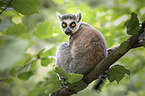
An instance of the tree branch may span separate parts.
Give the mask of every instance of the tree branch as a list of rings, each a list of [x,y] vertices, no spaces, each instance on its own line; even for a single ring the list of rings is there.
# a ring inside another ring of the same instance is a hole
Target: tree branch
[[[126,41],[129,41],[129,45],[128,45],[126,50],[121,54],[117,53],[117,51],[119,48],[119,46],[118,46],[111,48],[108,49],[108,56],[105,58],[98,64],[96,66],[91,72],[84,76],[83,80],[81,80],[87,84],[87,85],[93,81],[93,80],[97,79],[100,75],[104,73],[106,69],[107,69],[114,63],[127,53],[130,49],[139,47],[143,46],[144,43],[145,45],[145,41],[139,40],[138,39],[139,35],[145,30],[145,20],[142,24],[142,25],[139,30],[136,34],[129,37]],[[75,91],[76,87],[75,87],[71,88],[68,88],[62,89],[49,95],[50,96],[69,96],[78,92],[77,90],[77,92]],[[78,86],[77,86],[78,89],[80,87]],[[84,86],[83,90],[85,88]]]
[[[133,45],[131,49],[143,46],[145,43],[145,41],[141,40],[139,42]],[[120,47],[118,46],[114,46],[116,47],[109,48],[107,49],[108,53],[108,55],[114,51],[118,48]]]
[[[8,4],[0,13],[1,14],[10,6],[13,1],[14,0],[11,0]]]

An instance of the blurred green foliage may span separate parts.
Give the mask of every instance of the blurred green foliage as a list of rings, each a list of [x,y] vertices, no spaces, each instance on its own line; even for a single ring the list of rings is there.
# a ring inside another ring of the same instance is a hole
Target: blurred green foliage
[[[59,43],[63,42],[67,42],[68,38],[65,34],[62,33],[59,27],[59,23],[56,17],[56,10],[63,14],[71,13],[75,15],[78,9],[82,12],[83,16],[83,22],[87,22],[95,28],[99,30],[104,36],[106,40],[108,48],[118,45],[122,42],[126,40],[129,36],[125,27],[124,23],[131,18],[131,13],[134,12],[136,13],[141,23],[145,18],[145,0],[38,0],[15,0],[12,2],[13,6],[8,7],[7,10],[0,14],[0,81],[0,96],[48,96],[48,93],[54,91],[55,87],[59,87],[53,85],[59,85],[60,80],[54,84],[50,83],[51,81],[58,80],[58,77],[54,71],[54,58],[57,47]],[[118,85],[115,81],[111,83],[107,80],[100,93],[97,93],[91,90],[93,83],[89,85],[86,89],[73,96],[97,96],[95,95],[104,96],[144,96],[145,94],[144,89],[145,91],[145,48],[142,47],[134,49],[129,52],[122,58],[116,64],[122,64],[126,68],[131,71],[131,76],[126,76]],[[0,3],[0,13],[6,5],[10,2],[6,2],[6,0],[2,0]]]

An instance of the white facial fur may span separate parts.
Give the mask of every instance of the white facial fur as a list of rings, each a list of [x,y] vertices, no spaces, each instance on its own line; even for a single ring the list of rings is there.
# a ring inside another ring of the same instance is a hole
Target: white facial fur
[[[73,34],[78,30],[81,23],[82,15],[80,11],[78,9],[76,16],[75,14],[76,19],[69,19],[71,18],[67,19],[62,19],[63,14],[62,16],[58,11],[57,14],[57,18],[59,19],[60,23],[60,27],[63,33],[65,33],[68,28],[72,31],[72,35]],[[73,22],[75,22],[76,26],[73,28],[70,27],[70,24]],[[62,23],[64,22],[68,25],[64,28],[62,27]],[[69,15],[67,16],[69,17],[70,15],[74,15],[72,14],[66,14],[65,16]]]
[[[78,24],[77,21],[77,20],[66,19],[66,20],[61,21],[60,23],[60,27],[63,33],[65,33],[65,32],[67,29],[68,27],[72,32],[73,35],[79,28],[80,24],[80,21]],[[74,23],[75,21],[76,25],[74,28],[70,28],[70,26],[69,26],[73,21]],[[65,22],[67,25],[67,27],[65,28],[62,27],[62,22]]]

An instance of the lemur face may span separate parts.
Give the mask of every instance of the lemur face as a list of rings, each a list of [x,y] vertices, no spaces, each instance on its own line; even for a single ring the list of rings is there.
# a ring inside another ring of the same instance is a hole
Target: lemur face
[[[57,16],[60,22],[60,27],[63,33],[64,33],[69,36],[70,36],[76,32],[78,30],[81,23],[82,15],[80,11],[78,11],[76,15],[74,14],[68,14],[62,15],[58,12],[57,11]]]

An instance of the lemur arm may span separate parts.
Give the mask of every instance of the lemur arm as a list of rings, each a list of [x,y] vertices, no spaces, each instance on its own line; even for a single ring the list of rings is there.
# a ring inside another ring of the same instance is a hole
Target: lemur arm
[[[70,50],[71,50],[69,46],[66,42],[64,42],[60,44],[59,45],[57,49],[55,60],[55,67],[60,67],[64,69],[65,71],[69,73],[70,68],[69,70],[69,64],[72,60],[74,58],[72,58]]]

